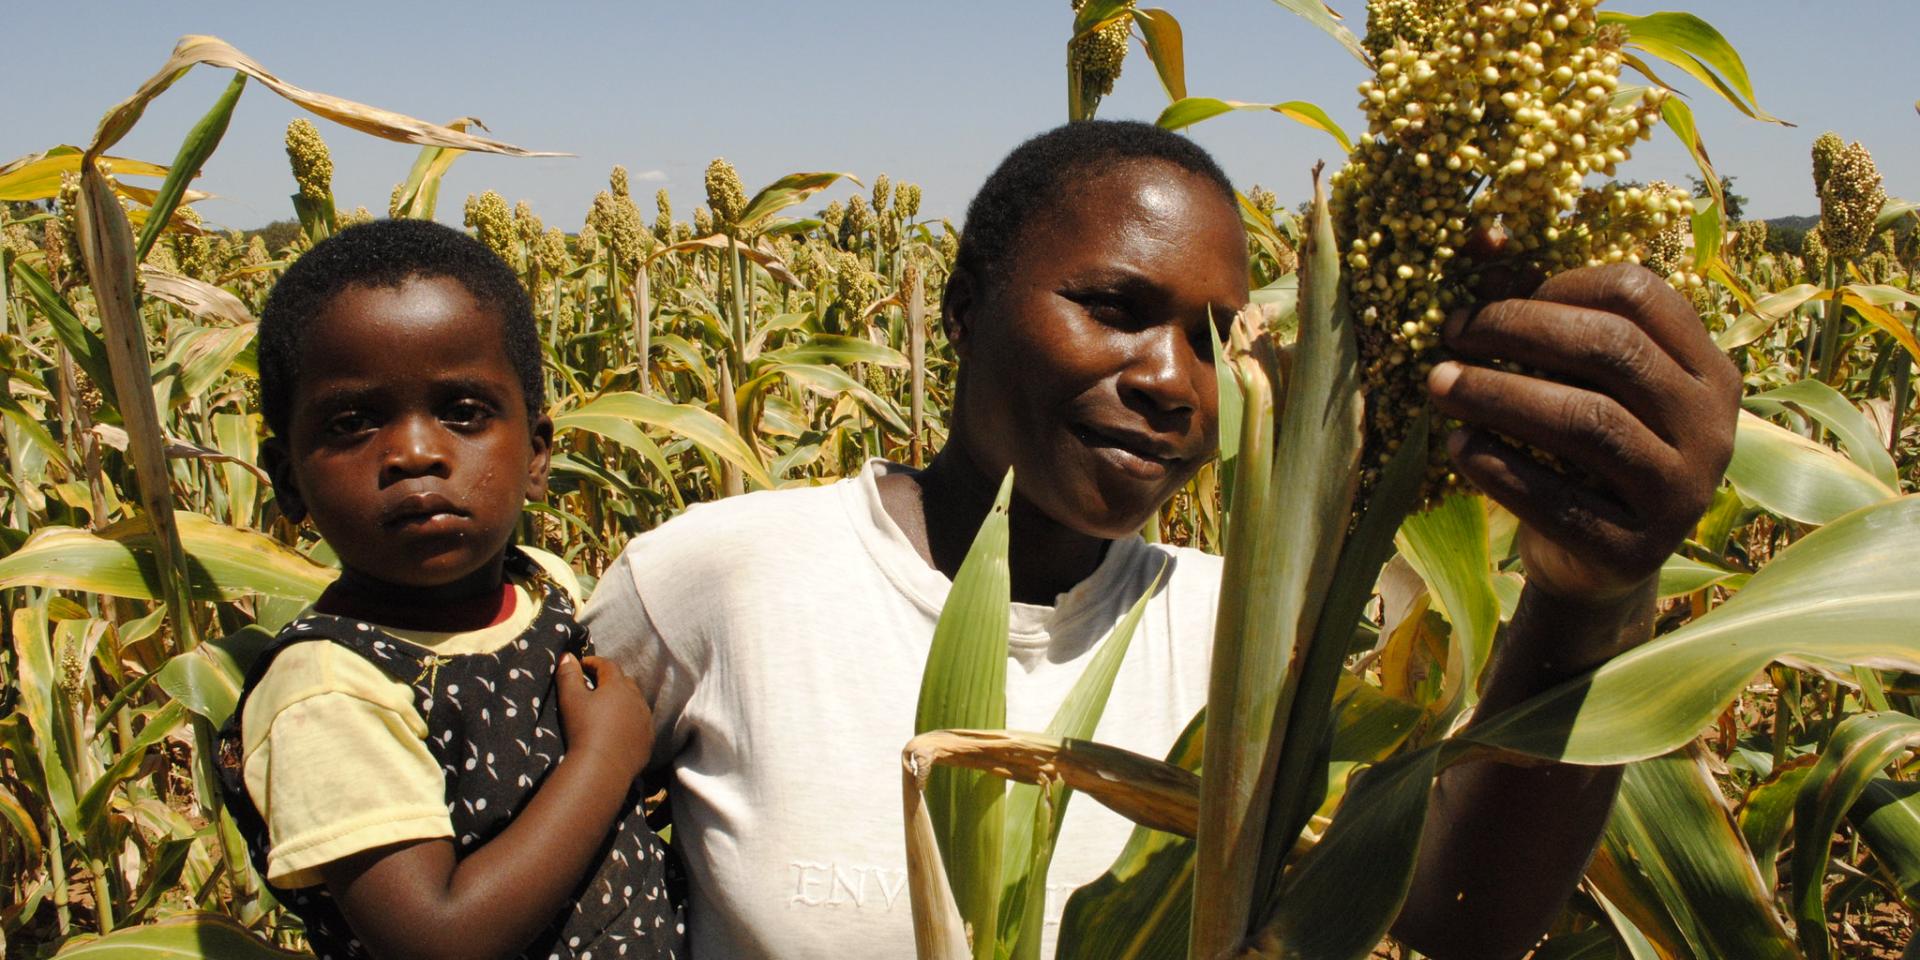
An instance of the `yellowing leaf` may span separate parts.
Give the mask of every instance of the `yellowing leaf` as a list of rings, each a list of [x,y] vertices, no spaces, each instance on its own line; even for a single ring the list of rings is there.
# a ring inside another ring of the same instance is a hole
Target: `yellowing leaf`
[[[559,156],[564,154],[538,152],[417,119],[410,116],[313,91],[286,82],[243,53],[216,37],[201,35],[182,36],[167,62],[136,93],[108,112],[101,121],[89,153],[98,153],[118,142],[137,122],[148,103],[167,89],[196,64],[232,69],[246,74],[283,97],[316,114],[343,125],[383,139],[514,156]]]

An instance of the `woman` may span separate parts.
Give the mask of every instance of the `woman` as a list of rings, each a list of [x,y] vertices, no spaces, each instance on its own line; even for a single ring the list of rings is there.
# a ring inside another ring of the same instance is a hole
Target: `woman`
[[[674,766],[676,841],[692,868],[691,952],[704,957],[901,957],[912,956],[896,757],[912,730],[918,684],[940,605],[1005,470],[1013,468],[1008,726],[1043,728],[1101,638],[1164,567],[1167,571],[1125,659],[1096,739],[1159,756],[1204,701],[1219,561],[1192,551],[1142,543],[1135,531],[1215,452],[1217,410],[1210,338],[1247,301],[1246,243],[1228,179],[1191,141],[1144,124],[1092,122],[1058,128],[1015,149],[972,203],[942,315],[960,364],[949,442],[922,472],[879,463],[834,486],[753,494],[701,507],[635,540],[604,578],[584,617],[600,648],[656,693],[657,758]],[[1558,277],[1535,301],[1501,301],[1449,327],[1450,345],[1467,359],[1500,353],[1597,388],[1591,391],[1456,362],[1437,366],[1431,386],[1439,409],[1476,426],[1449,439],[1458,469],[1525,520],[1529,587],[1482,696],[1489,713],[1590,667],[1647,634],[1654,573],[1704,508],[1730,453],[1738,377],[1705,337],[1689,306],[1646,271],[1598,270]],[[1562,902],[1589,854],[1618,779],[1613,772],[1481,763],[1452,769],[1437,788],[1420,873],[1398,931],[1438,956],[1496,956],[1524,949]],[[1131,827],[1095,803],[1072,804],[1049,879],[1048,918],[1057,918],[1066,894],[1109,866]],[[1598,469],[1600,492],[1568,484],[1493,437],[1498,431]]]

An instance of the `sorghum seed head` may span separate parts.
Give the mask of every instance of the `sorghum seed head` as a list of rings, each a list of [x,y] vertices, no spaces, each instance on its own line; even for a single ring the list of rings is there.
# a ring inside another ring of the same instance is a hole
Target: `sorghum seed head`
[[[668,191],[663,188],[656,191],[656,208],[657,214],[652,229],[656,238],[663,243],[670,242],[672,234],[672,210]]]
[[[950,266],[956,261],[959,245],[959,234],[950,221],[942,219],[942,230],[939,241],[939,252],[944,261]]]
[[[512,213],[503,197],[492,189],[477,195],[469,195],[464,208],[464,225],[473,230],[476,238],[493,253],[509,264],[514,263],[515,230]]]
[[[513,210],[513,223],[516,236],[522,243],[531,244],[544,232],[545,228],[539,217],[533,213],[530,204],[524,200],[516,203]]]
[[[602,191],[596,194],[587,218],[588,225],[594,228],[598,238],[605,243],[612,258],[625,269],[631,270],[636,268],[647,252],[650,237],[630,194]],[[624,171],[617,167],[613,186],[624,180]]]
[[[333,168],[329,150],[312,123],[303,117],[290,122],[285,135],[285,146],[300,195],[313,202],[324,202],[331,194],[331,180]]]
[[[1368,436],[1363,462],[1373,462],[1398,446],[1399,434],[1426,405],[1424,374],[1440,356],[1436,319],[1455,307],[1471,305],[1477,272],[1491,267],[1540,275],[1589,264],[1633,261],[1655,235],[1685,228],[1693,202],[1674,189],[1585,189],[1581,183],[1590,172],[1610,175],[1657,122],[1665,91],[1655,90],[1615,103],[1625,31],[1598,25],[1592,0],[1370,0],[1367,44],[1376,54],[1376,74],[1359,89],[1370,132],[1332,181],[1331,201],[1368,383]],[[1497,226],[1509,237],[1508,251],[1497,264],[1454,255],[1472,238]],[[1432,499],[1454,481],[1437,443],[1423,497]]]
[[[1846,144],[1836,132],[1826,131],[1814,140],[1811,148],[1812,172],[1816,196],[1823,192],[1825,184],[1829,177],[1834,163]]]
[[[742,183],[735,169],[724,158],[716,157],[706,169],[705,184],[708,201],[716,224],[720,229],[729,230],[735,225],[746,207],[747,199]]]
[[[1843,148],[1833,160],[1821,191],[1821,220],[1819,229],[1831,257],[1856,258],[1864,251],[1886,199],[1881,177],[1868,150],[1857,141]]]
[[[1829,260],[1829,253],[1818,229],[1807,230],[1803,237],[1800,254],[1811,278],[1817,278],[1824,274]]]
[[[1128,50],[1129,20],[1123,16],[1084,36],[1074,38],[1068,46],[1068,69],[1077,73],[1082,94],[1097,98],[1110,94],[1120,74]],[[1084,6],[1086,0],[1073,0],[1072,7],[1076,13]],[[1134,4],[1129,0],[1125,7],[1130,10]]]

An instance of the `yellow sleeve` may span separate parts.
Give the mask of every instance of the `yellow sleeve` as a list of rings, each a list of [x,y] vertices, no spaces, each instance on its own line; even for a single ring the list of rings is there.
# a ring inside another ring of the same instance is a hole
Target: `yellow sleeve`
[[[319,867],[349,855],[400,841],[453,837],[442,772],[425,745],[426,726],[411,701],[411,687],[395,682],[356,654],[327,641],[296,643],[279,655],[247,700],[242,720],[244,777],[248,792],[268,827],[267,880],[288,889],[321,883]]]

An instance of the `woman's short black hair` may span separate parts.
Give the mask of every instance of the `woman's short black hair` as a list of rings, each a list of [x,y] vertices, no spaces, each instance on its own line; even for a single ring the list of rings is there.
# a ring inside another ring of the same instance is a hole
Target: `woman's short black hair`
[[[333,298],[349,286],[396,287],[411,279],[447,277],[459,283],[483,306],[495,312],[502,322],[502,344],[521,385],[530,419],[545,411],[541,348],[529,297],[512,268],[480,242],[455,229],[420,219],[387,219],[352,226],[314,246],[287,269],[270,294],[260,320],[257,349],[262,413],[271,432],[286,435],[294,383],[300,375],[306,333]]]
[[[957,265],[981,282],[994,283],[1018,241],[1027,220],[1061,198],[1074,177],[1084,176],[1090,168],[1112,167],[1128,161],[1151,160],[1167,162],[1215,184],[1226,202],[1238,205],[1232,183],[1213,158],[1186,136],[1144,122],[1093,120],[1068,123],[1033,137],[1011,151],[988,178],[968,207],[957,255]]]

